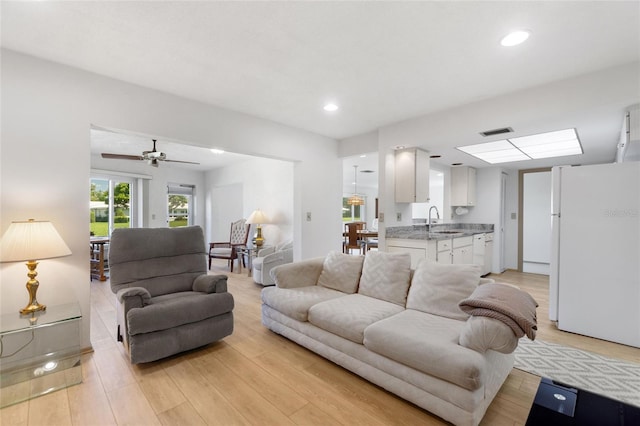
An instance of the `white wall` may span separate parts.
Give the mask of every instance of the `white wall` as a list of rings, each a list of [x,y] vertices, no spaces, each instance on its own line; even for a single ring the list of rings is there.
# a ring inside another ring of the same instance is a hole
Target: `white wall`
[[[305,258],[323,255],[340,247],[342,237],[325,231],[339,227],[341,198],[341,162],[337,157],[337,141],[276,123],[182,98],[2,49],[1,82],[0,231],[4,234],[11,221],[31,218],[52,220],[73,253],[71,257],[42,261],[38,269],[41,286],[38,294],[40,302],[51,305],[79,301],[83,315],[82,346],[89,347],[89,253],[88,248],[89,216],[90,125],[160,136],[207,148],[215,146],[233,152],[295,161],[294,171],[293,232],[295,258]],[[0,314],[15,312],[26,303],[26,268],[18,262],[0,265]],[[311,221],[302,221],[306,211],[314,213]]]
[[[256,158],[238,164],[206,172],[207,192],[207,208],[212,210],[207,214],[207,222],[211,225],[206,234],[210,241],[228,241],[230,222],[241,218],[248,218],[251,213],[258,208],[262,210],[271,223],[262,225],[262,233],[265,240],[265,244],[274,245],[293,238],[293,211],[294,187],[293,183],[294,167],[292,162],[262,158]],[[255,234],[255,225],[251,226],[251,235]],[[239,205],[242,211],[237,211]]]

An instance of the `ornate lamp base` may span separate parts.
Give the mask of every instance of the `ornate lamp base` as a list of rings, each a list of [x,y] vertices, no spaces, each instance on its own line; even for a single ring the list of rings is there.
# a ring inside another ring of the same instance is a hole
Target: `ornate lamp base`
[[[46,310],[46,305],[39,304],[36,298],[37,291],[39,286],[39,282],[35,278],[37,275],[36,268],[38,263],[35,261],[28,261],[26,264],[29,271],[27,275],[30,278],[26,285],[27,290],[29,294],[29,300],[28,304],[24,308],[20,310],[20,314],[24,315],[33,313],[38,311],[42,311]]]

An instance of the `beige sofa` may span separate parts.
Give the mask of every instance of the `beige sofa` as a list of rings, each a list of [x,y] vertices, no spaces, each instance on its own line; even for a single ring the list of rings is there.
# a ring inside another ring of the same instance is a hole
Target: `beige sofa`
[[[277,266],[272,272],[276,286],[262,289],[262,321],[265,326],[395,394],[457,425],[477,425],[511,370],[519,337],[503,322],[484,316],[469,316],[458,307],[458,303],[469,296],[480,283],[493,280],[482,280],[480,267],[475,265],[444,265],[423,261],[414,272],[410,268],[410,256],[405,253],[372,252],[363,257],[333,252],[326,257]]]

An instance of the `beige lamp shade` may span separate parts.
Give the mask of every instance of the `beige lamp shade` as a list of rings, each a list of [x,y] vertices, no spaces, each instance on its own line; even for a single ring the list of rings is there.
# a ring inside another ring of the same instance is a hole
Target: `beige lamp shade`
[[[37,260],[67,256],[72,254],[69,248],[59,234],[51,222],[47,221],[36,221],[32,219],[26,221],[20,221],[12,222],[0,241],[0,262],[11,262]]]
[[[246,222],[246,223],[251,224],[265,224],[269,222],[269,220],[268,219],[260,209],[257,209],[250,215]]]

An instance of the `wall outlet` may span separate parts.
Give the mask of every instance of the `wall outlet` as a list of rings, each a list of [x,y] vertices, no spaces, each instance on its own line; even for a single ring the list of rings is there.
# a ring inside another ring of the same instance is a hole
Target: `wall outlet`
[[[517,218],[516,214],[517,213],[513,212],[511,214],[511,219],[514,220]]]
[[[156,219],[156,215],[154,214],[150,215],[152,216],[152,220],[155,220]]]
[[[402,219],[402,214],[401,212],[397,212],[396,214],[397,218],[397,220],[399,223]]]
[[[311,212],[307,212],[306,215],[306,219],[307,221],[311,221]]]

